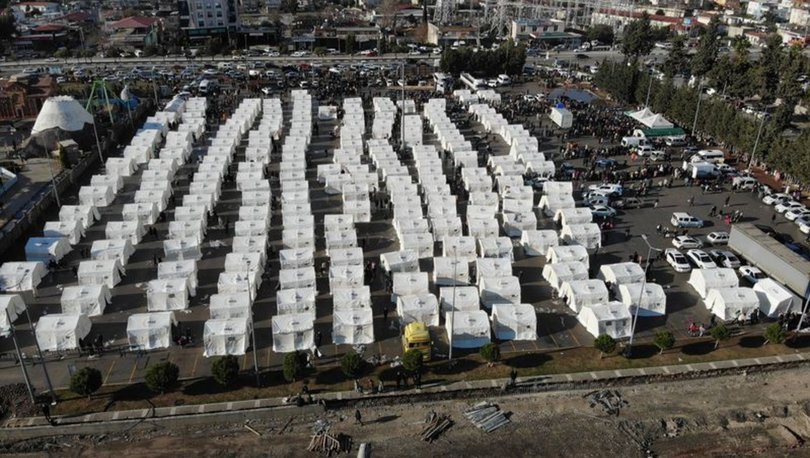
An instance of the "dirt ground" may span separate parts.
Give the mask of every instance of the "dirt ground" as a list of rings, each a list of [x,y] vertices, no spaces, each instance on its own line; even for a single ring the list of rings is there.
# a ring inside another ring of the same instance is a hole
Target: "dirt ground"
[[[544,456],[610,457],[654,456],[669,457],[704,456],[809,456],[810,446],[802,447],[804,440],[810,438],[810,367],[771,372],[684,381],[647,384],[615,388],[626,403],[618,416],[609,416],[599,407],[592,407],[584,396],[590,391],[573,391],[505,396],[492,399],[513,420],[510,424],[489,434],[477,429],[463,416],[463,411],[478,400],[360,407],[364,426],[354,424],[354,408],[327,412],[324,416],[332,423],[331,432],[349,435],[354,443],[348,456],[355,456],[362,441],[370,444],[372,457],[446,456],[489,457],[500,455],[505,457]],[[250,425],[263,435],[259,438],[241,424],[175,429],[146,426],[125,436],[96,436],[51,438],[6,446],[5,452],[22,456],[107,456],[150,457],[188,455],[226,457],[266,456],[281,457],[318,456],[306,450],[315,418],[297,418],[290,421],[265,422],[255,421]],[[435,442],[428,444],[417,439],[425,417],[431,410],[451,417],[455,424]]]

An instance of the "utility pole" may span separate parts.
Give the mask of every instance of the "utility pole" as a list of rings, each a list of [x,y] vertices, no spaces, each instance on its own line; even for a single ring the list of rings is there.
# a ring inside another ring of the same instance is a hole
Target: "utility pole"
[[[56,405],[57,399],[56,392],[54,391],[52,383],[46,366],[46,362],[41,350],[41,348],[35,333],[35,328],[31,318],[28,306],[24,301],[26,316],[34,338],[35,346],[39,360],[42,365],[43,371],[48,388],[50,394],[52,399],[52,405]]]
[[[641,304],[644,294],[651,257],[653,251],[659,252],[663,250],[653,247],[649,242],[646,234],[642,234],[641,237],[643,241],[647,244],[648,248],[646,263],[644,270],[644,277],[641,286],[638,303],[635,308],[631,323],[631,333],[629,341],[624,354],[629,357],[632,353],[632,347],[634,339],[635,329],[637,324],[639,309],[641,308]]]
[[[12,338],[16,354],[21,367],[27,390],[29,394],[32,405],[36,405],[35,397],[31,382],[17,339],[15,328],[12,322],[8,309],[5,310],[8,325],[9,324],[10,335]]]
[[[254,370],[257,387],[261,386],[257,352],[258,350],[256,343],[256,329],[253,308],[253,300],[251,278],[251,261],[247,260],[246,264],[247,268],[247,279],[250,310],[251,324],[251,335],[252,339]]]
[[[698,87],[698,98],[696,110],[691,131],[691,135],[694,139],[695,134],[696,126],[698,120],[700,107],[702,98],[701,96],[702,90],[702,81],[701,81]]]
[[[758,130],[754,145],[752,151],[748,166],[749,173],[752,169],[753,162],[755,157],[762,130],[767,116],[766,114],[763,114],[761,120]]]

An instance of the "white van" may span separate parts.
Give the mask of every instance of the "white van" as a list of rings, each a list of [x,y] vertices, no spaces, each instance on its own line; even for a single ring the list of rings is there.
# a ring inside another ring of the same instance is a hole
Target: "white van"
[[[511,83],[511,79],[508,75],[504,74],[500,74],[497,79],[498,85],[501,86],[510,85]]]
[[[673,212],[671,220],[671,225],[677,228],[702,228],[704,224],[703,220],[683,212]]]
[[[724,162],[725,158],[725,153],[720,150],[700,150],[691,158],[691,162],[701,162],[720,163]]]
[[[626,147],[635,147],[648,144],[648,142],[645,138],[641,137],[633,136],[628,137],[623,137],[621,142],[621,146]]]
[[[636,152],[638,156],[642,157],[646,156],[650,156],[654,152],[654,148],[651,145],[645,144],[641,145],[640,145],[636,148]]]
[[[741,177],[734,177],[732,181],[732,185],[739,190],[750,190],[754,188],[759,185],[759,181],[752,177],[739,176]]]

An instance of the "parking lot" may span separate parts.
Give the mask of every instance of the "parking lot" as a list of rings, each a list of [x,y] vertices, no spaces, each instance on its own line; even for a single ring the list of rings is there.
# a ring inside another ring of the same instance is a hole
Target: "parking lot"
[[[157,223],[158,237],[146,235],[126,267],[126,277],[113,291],[113,300],[102,316],[94,317],[90,339],[101,335],[110,350],[102,356],[48,355],[48,367],[55,386],[67,386],[70,372],[87,365],[99,368],[108,384],[140,382],[149,363],[168,359],[179,365],[182,379],[209,375],[210,360],[202,356],[202,327],[208,316],[208,297],[216,292],[218,274],[223,270],[225,254],[229,252],[233,233],[211,222],[203,248],[203,259],[198,262],[199,286],[188,310],[176,314],[182,329],[189,329],[195,341],[192,345],[140,355],[117,350],[125,346],[127,316],[146,311],[145,283],[156,277],[155,256],[162,256],[162,243],[175,205],[170,203],[165,221]],[[711,231],[726,231],[730,228],[718,217],[708,217],[711,207],[723,208],[726,197],[730,200],[726,211],[744,210],[743,221],[763,223],[800,240],[796,226],[779,215],[771,223],[772,209],[751,192],[731,193],[729,185],[721,192],[704,193],[699,186],[685,186],[682,180],[675,180],[671,187],[661,187],[657,178],[645,199],[658,205],[618,212],[615,227],[604,232],[603,246],[591,259],[591,266],[626,261],[635,254],[646,259],[648,248],[640,235],[646,234],[651,245],[659,249],[670,248],[672,239],[656,232],[657,225],[667,226],[674,211],[686,211],[707,221],[706,227],[688,232],[701,238]],[[555,299],[551,287],[541,276],[544,257],[526,257],[515,240],[513,274],[521,278],[522,302],[532,304],[537,311],[537,341],[501,342],[502,353],[553,350],[592,345],[593,337],[579,324],[573,312],[560,299]],[[708,323],[711,316],[687,282],[688,274],[675,272],[661,260],[651,266],[649,279],[664,286],[667,293],[667,316],[638,319],[637,338],[646,340],[659,330],[668,329],[679,339],[687,338],[688,323]],[[278,371],[283,356],[272,352],[271,317],[276,314],[275,295],[279,268],[277,255],[281,237],[281,213],[275,210],[271,227],[268,275],[262,285],[254,305],[258,362],[261,371]],[[329,135],[336,123],[322,120],[309,148],[314,158],[306,169],[316,227],[316,267],[325,261],[323,214],[341,212],[341,196],[328,196],[315,178],[316,165],[330,162],[332,150],[339,144]],[[391,357],[402,354],[394,306],[384,288],[384,280],[378,275],[371,284],[375,323],[375,343],[366,347],[366,356],[377,354]],[[47,277],[34,296],[24,293],[34,321],[43,314],[60,312],[61,285],[76,284],[76,278],[69,267]],[[322,334],[320,366],[333,365],[350,347],[331,345],[332,318],[327,279],[319,274],[316,330]],[[378,260],[380,254],[399,249],[391,221],[376,213],[371,223],[358,224],[358,238],[363,240],[366,260]],[[114,204],[101,210],[103,220],[88,230],[85,238],[65,260],[68,266],[79,263],[81,248],[89,248],[93,241],[103,239],[105,222],[120,219],[122,205],[132,201],[138,178],[128,177]],[[236,221],[241,200],[233,182],[226,182],[216,211],[220,218]],[[11,355],[13,351],[12,339],[0,339],[0,353],[6,355],[0,362],[0,384],[21,380],[21,374]],[[181,201],[197,163],[193,158],[204,153],[205,143],[195,147],[192,160],[180,169],[174,188],[176,203]],[[25,319],[17,320],[18,337],[26,355],[34,355],[32,332]],[[437,358],[447,354],[446,335],[443,326],[433,330]],[[494,155],[508,155],[508,146],[496,135],[488,141]],[[468,138],[485,135],[481,125],[473,121],[461,131]],[[560,141],[555,138],[542,142],[540,151],[559,151]],[[30,371],[38,389],[45,388],[39,366]],[[538,214],[538,228],[556,228],[552,219]],[[253,348],[242,358],[242,370],[253,368]],[[641,163],[626,156],[612,157],[620,163],[627,161],[628,172]],[[572,138],[580,144],[598,145],[597,138]],[[425,131],[424,143],[439,145],[434,135]],[[274,196],[281,192],[277,178],[270,177]],[[422,271],[432,271],[432,260],[421,260]],[[76,195],[63,197],[63,204],[77,204]],[[6,259],[23,259],[22,251],[6,254]],[[277,174],[279,156],[275,155],[270,175]],[[236,152],[236,161],[244,157],[245,141]],[[466,202],[459,200],[459,215],[465,215]],[[518,93],[535,88],[516,86],[510,89]],[[583,168],[582,158],[566,162]],[[584,187],[595,182],[577,182],[575,188]],[[289,104],[285,104],[285,121],[289,122]],[[390,312],[387,321],[383,320],[384,308]],[[217,127],[209,126],[208,139]],[[535,191],[535,205],[541,192]],[[557,153],[558,168],[563,161]],[[434,284],[430,291],[439,293]]]

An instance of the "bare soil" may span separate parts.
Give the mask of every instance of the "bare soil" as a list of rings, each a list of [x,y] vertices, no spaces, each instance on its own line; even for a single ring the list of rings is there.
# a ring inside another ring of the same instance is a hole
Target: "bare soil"
[[[802,445],[810,436],[810,367],[770,372],[628,386],[615,388],[626,403],[618,416],[610,416],[584,398],[588,391],[569,391],[496,397],[492,399],[512,420],[511,424],[488,434],[473,426],[462,414],[475,400],[359,407],[364,425],[355,424],[353,408],[327,412],[324,417],[332,423],[331,432],[350,435],[354,446],[347,456],[356,456],[360,443],[368,443],[375,457],[452,456],[477,457],[521,457],[552,456],[607,457],[659,456],[665,457],[722,456],[809,456],[810,448]],[[318,456],[306,450],[315,418],[301,418],[290,421],[254,422],[250,425],[263,435],[259,438],[241,424],[222,424],[187,429],[144,425],[126,435],[114,436],[59,437],[6,445],[0,452],[33,456],[108,456],[149,457],[194,455],[224,457],[268,456],[279,457]],[[455,424],[434,443],[421,442],[417,436],[430,410],[451,416]]]

